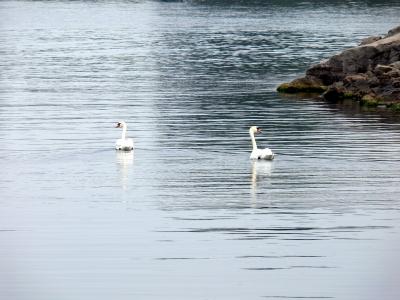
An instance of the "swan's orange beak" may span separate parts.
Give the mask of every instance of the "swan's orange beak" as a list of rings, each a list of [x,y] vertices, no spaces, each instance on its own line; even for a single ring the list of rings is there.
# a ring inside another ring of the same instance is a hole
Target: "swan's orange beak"
[[[256,133],[258,134],[262,132],[262,129],[258,127],[257,128],[257,132]]]
[[[116,128],[120,128],[121,127],[121,123],[117,123],[115,127]]]

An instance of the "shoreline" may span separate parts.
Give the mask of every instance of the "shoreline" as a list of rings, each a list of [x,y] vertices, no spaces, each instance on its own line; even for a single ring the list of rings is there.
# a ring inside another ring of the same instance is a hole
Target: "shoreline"
[[[290,94],[307,93],[312,93],[321,95],[325,100],[334,102],[344,100],[352,100],[358,102],[360,106],[364,106],[372,108],[377,107],[389,109],[400,113],[400,26],[392,29],[384,36],[374,36],[363,39],[359,46],[347,49],[319,63],[308,68],[304,77],[298,78],[290,82],[280,84],[277,88],[277,92]]]

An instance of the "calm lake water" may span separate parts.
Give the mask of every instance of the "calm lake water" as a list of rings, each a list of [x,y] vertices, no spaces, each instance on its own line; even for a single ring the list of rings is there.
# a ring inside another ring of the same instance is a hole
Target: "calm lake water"
[[[400,120],[374,112],[363,112],[352,106],[340,107],[316,100],[285,97],[274,92],[277,85],[303,74],[307,66],[348,47],[355,46],[361,38],[384,33],[399,24],[400,2],[394,1],[307,1],[0,1],[0,298],[9,300],[166,299],[329,299],[400,300]],[[249,161],[251,146],[247,130],[252,124],[265,129],[258,139],[259,146],[272,148],[277,154],[273,162]],[[122,119],[128,123],[128,134],[135,139],[135,153],[118,153],[112,148],[121,131],[112,127]]]

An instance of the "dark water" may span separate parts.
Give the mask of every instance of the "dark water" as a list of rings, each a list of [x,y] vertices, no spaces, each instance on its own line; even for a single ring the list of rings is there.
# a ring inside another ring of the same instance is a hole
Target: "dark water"
[[[398,24],[400,5],[397,1],[282,1],[0,1],[0,298],[17,300],[168,299],[399,299],[400,203],[400,121],[374,112],[363,112],[351,107],[343,108],[310,99],[296,99],[275,94],[276,85],[304,73],[305,67],[356,43],[368,35],[383,34]],[[250,146],[248,127],[252,125],[263,127],[265,132],[258,139],[260,146],[268,146],[277,153],[274,162],[249,162]],[[126,120],[136,145],[134,154],[114,152],[113,146],[121,131],[111,127],[118,120]]]

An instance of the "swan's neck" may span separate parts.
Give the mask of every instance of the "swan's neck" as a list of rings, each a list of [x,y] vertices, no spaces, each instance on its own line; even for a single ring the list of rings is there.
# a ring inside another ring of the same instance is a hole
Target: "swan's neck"
[[[251,141],[252,141],[253,150],[256,150],[257,148],[257,146],[254,134],[253,132],[250,132]]]
[[[125,124],[122,129],[122,133],[121,138],[123,140],[125,140],[126,136],[127,127]]]

